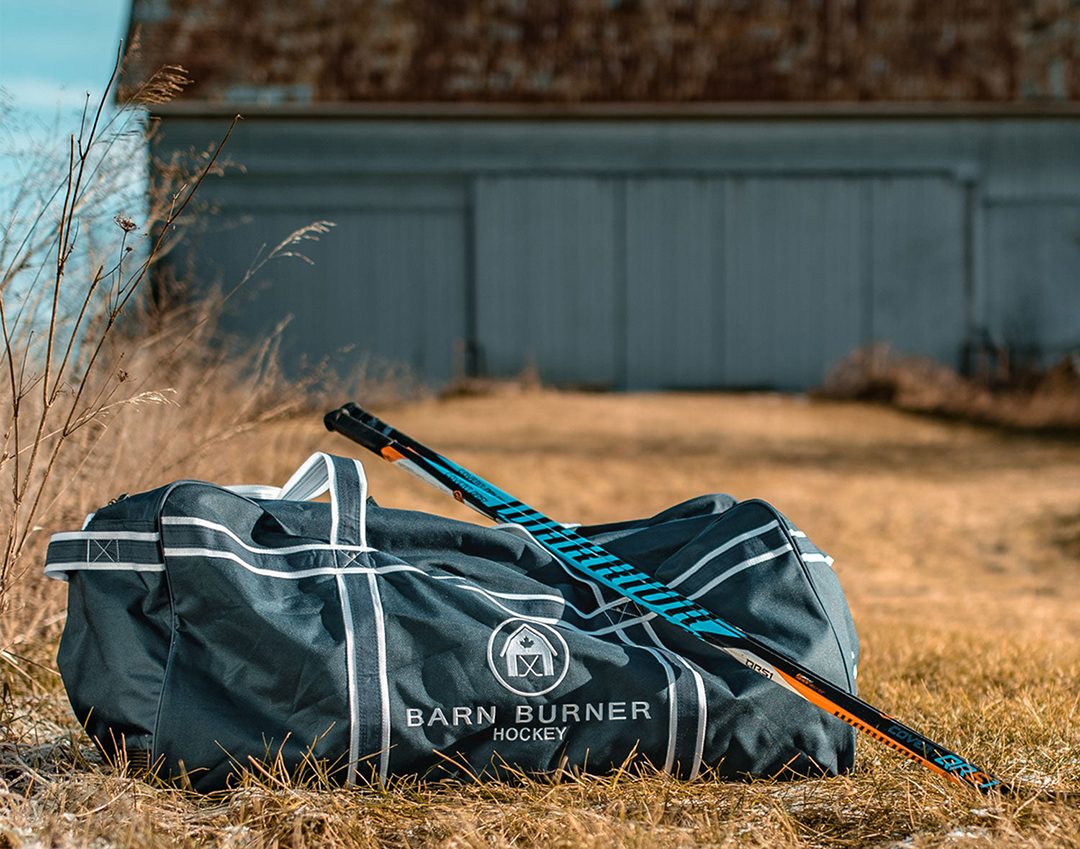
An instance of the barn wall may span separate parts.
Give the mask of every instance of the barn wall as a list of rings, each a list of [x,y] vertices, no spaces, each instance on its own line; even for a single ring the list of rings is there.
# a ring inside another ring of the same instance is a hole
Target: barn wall
[[[244,334],[263,334],[289,313],[284,352],[289,361],[328,359],[346,371],[364,360],[403,363],[435,385],[468,370],[506,377],[532,365],[550,383],[639,389],[766,386],[800,389],[817,384],[831,364],[856,347],[878,341],[959,366],[966,341],[987,337],[1047,359],[1080,345],[1080,120],[1069,118],[984,118],[677,120],[379,120],[256,118],[245,120],[229,143],[229,156],[246,168],[204,186],[203,197],[221,210],[209,232],[191,237],[177,260],[201,279],[236,280],[261,243],[273,244],[294,227],[319,217],[337,221],[335,232],[304,248],[316,265],[275,263],[241,299],[231,325]],[[171,115],[157,141],[160,152],[204,146],[224,129],[221,121]]]

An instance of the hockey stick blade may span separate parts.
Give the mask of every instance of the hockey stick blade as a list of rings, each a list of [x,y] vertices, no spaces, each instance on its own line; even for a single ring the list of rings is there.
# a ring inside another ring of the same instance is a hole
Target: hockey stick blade
[[[891,748],[956,783],[987,793],[1009,793],[1012,789],[972,763],[817,674],[580,535],[554,521],[452,461],[388,425],[351,402],[325,415],[326,427],[345,436],[450,494],[490,519],[523,526],[544,549],[564,563],[727,654],[745,666]]]

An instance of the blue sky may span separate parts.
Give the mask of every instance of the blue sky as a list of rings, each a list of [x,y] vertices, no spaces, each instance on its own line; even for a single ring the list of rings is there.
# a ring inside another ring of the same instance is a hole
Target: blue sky
[[[58,108],[80,107],[87,90],[98,96],[107,80],[120,38],[125,35],[131,0],[0,0],[0,85],[14,102],[14,107],[44,118],[56,117]]]
[[[108,82],[121,37],[125,37],[131,0],[0,0],[0,226],[13,238],[9,246],[18,242],[35,216],[36,203],[49,194],[48,189],[60,176],[66,160],[66,138],[77,132],[81,110],[89,90],[92,106],[97,104]],[[128,149],[120,152],[128,157],[135,188],[145,177],[146,154]],[[137,203],[117,195],[116,210],[138,216],[142,212]],[[20,195],[20,189],[28,185],[35,189],[31,195]],[[87,227],[98,227],[97,219],[87,222]],[[111,209],[104,221],[111,222]],[[72,267],[82,260],[76,256]]]

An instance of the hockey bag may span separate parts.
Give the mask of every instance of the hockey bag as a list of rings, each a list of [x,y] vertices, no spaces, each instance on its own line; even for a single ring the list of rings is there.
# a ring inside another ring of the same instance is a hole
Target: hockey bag
[[[850,770],[855,752],[852,728],[607,588],[570,569],[516,525],[485,527],[419,512],[384,508],[368,498],[363,467],[355,460],[317,453],[282,487],[224,487],[189,480],[119,499],[95,512],[81,531],[54,534],[48,548],[46,574],[68,582],[68,616],[57,659],[75,715],[99,747],[205,791],[223,788],[254,761],[279,763],[293,775],[311,771],[345,784],[404,775],[436,778],[542,772],[562,768],[602,772],[630,763],[644,763],[691,780],[704,772],[727,778],[834,774]],[[828,557],[766,502],[710,494],[685,502],[647,519],[577,529],[579,533],[853,693],[859,646],[847,605]],[[330,502],[311,500],[329,490]]]

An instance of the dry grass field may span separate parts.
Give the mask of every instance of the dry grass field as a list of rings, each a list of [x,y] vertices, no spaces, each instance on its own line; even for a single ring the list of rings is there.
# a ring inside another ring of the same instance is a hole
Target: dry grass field
[[[563,521],[597,521],[647,515],[695,494],[717,491],[771,500],[834,557],[862,638],[860,685],[864,697],[1006,779],[1075,793],[1080,784],[1080,442],[1010,434],[863,405],[764,395],[598,395],[536,390],[374,407],[390,421]],[[99,461],[73,479],[43,528],[12,594],[2,636],[10,654],[0,665],[5,690],[0,721],[0,847],[111,846],[678,847],[703,846],[1080,847],[1080,811],[1075,800],[986,799],[949,784],[864,737],[853,775],[831,780],[742,784],[635,774],[516,784],[430,785],[402,782],[386,788],[343,790],[291,785],[274,775],[251,775],[236,792],[208,798],[145,783],[101,762],[70,716],[52,659],[62,622],[63,590],[37,577],[44,536],[78,522],[80,514],[118,494],[179,477],[202,477],[222,482],[281,483],[312,449],[351,452],[355,446],[323,430],[317,413],[230,430],[230,396],[222,394],[208,411],[151,405],[114,419]],[[473,520],[472,514],[389,465],[364,457],[374,497],[384,504],[417,507]],[[212,419],[222,431],[210,440],[192,434]]]

